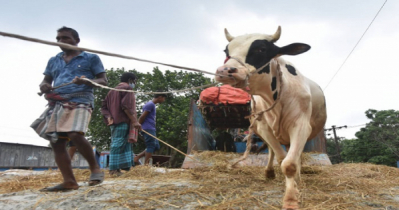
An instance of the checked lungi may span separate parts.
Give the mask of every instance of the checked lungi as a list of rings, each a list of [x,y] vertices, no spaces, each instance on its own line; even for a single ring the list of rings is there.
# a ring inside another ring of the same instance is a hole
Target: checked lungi
[[[41,116],[32,123],[31,126],[36,132],[39,136],[43,138],[52,141],[54,144],[59,138],[59,133],[75,132],[86,133],[87,131],[91,116],[92,110],[91,105],[87,104],[82,104],[71,102],[60,102],[58,101],[51,105],[43,112]]]
[[[129,129],[129,125],[126,123],[121,123],[119,124],[110,126],[111,130],[111,146],[109,164],[109,170],[128,169],[133,165],[133,158],[132,145],[128,141]]]

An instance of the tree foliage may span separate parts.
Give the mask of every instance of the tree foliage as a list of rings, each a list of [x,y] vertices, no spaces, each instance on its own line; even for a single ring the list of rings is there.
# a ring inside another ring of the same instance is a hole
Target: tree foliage
[[[326,147],[327,153],[332,164],[338,164],[339,162],[339,155],[337,151],[337,147],[334,139],[333,138],[330,138],[326,139]],[[340,151],[342,151],[343,145],[342,141],[338,141],[339,147],[340,147]]]
[[[370,109],[365,112],[367,117],[372,121],[354,135],[359,139],[343,141],[343,150],[341,154],[345,162],[368,162],[378,164],[382,164],[391,166],[395,166],[397,161],[399,160],[399,111],[391,110],[385,110],[379,111]]]
[[[162,140],[184,152],[187,152],[187,124],[191,98],[198,99],[202,89],[197,90],[192,90],[180,93],[168,94],[168,97],[164,103],[157,105],[156,125],[157,127],[157,137]],[[211,84],[211,79],[206,77],[200,73],[195,73],[179,71],[169,71],[161,72],[156,66],[151,73],[142,73],[135,70],[128,70],[133,73],[138,77],[135,90],[141,92],[167,92],[195,87],[207,84]],[[92,120],[89,126],[88,136],[93,145],[95,145],[102,150],[108,150],[110,147],[110,130],[106,125],[100,112],[101,106],[101,102],[109,91],[105,89],[97,88],[95,91],[95,108],[92,115]],[[163,155],[168,154],[172,156],[171,160],[172,166],[177,167],[181,164],[184,157],[160,143],[161,149],[158,153]],[[110,87],[115,87],[120,81],[120,76],[126,71],[123,69],[111,69],[106,71]],[[147,102],[153,99],[153,95],[141,94],[136,94],[137,112],[140,117],[142,106]],[[133,148],[135,153],[141,152],[145,147],[144,142],[140,140]]]

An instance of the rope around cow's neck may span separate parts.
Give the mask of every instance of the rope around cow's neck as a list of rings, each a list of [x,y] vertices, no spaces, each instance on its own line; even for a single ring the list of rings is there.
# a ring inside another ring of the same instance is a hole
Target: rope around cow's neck
[[[254,100],[254,110],[252,114],[249,116],[254,116],[256,120],[260,121],[260,116],[264,113],[269,111],[273,109],[275,106],[280,100],[280,96],[282,91],[281,91],[283,83],[282,82],[282,73],[278,64],[277,66],[277,76],[279,80],[280,84],[280,85],[277,96],[276,100],[273,103],[269,108],[256,113],[256,103],[252,95],[251,96],[253,102]],[[251,127],[253,126],[253,122],[250,126]]]
[[[254,116],[256,120],[260,121],[260,116],[264,113],[269,111],[273,109],[275,106],[280,100],[281,91],[283,83],[282,78],[282,72],[280,68],[280,66],[277,59],[274,59],[277,63],[277,75],[280,84],[276,100],[273,103],[269,108],[258,112],[256,112],[256,103],[254,99],[252,93],[251,96],[252,100],[254,103],[254,109],[252,113],[248,117]],[[248,91],[249,89],[249,84],[248,80],[250,76],[264,69],[273,59],[254,71],[255,72],[250,72],[250,71],[246,64],[244,63],[239,59],[235,57],[230,57],[230,58],[235,60],[240,64],[245,67],[247,71],[246,72],[245,85],[244,90]],[[251,123],[250,127],[252,127],[255,121]]]

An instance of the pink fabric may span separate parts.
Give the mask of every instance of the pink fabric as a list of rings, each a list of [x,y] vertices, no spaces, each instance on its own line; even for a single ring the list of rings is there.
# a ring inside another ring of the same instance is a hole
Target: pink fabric
[[[113,120],[113,124],[118,124],[124,122],[129,124],[131,123],[129,118],[123,110],[128,110],[133,116],[137,116],[135,96],[133,92],[124,92],[111,90],[103,101],[102,103],[101,112],[104,117],[105,124],[108,124],[107,119],[110,116]],[[119,89],[132,90],[132,88],[126,83],[123,82],[119,84],[114,88]]]

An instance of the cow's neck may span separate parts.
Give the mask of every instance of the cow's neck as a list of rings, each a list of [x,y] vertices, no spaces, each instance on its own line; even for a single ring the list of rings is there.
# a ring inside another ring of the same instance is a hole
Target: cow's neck
[[[269,65],[270,65],[270,71],[260,71],[263,73],[255,73],[249,78],[248,85],[248,92],[252,95],[258,95],[265,100],[266,103],[271,106],[276,102],[279,95],[279,93],[281,89],[281,82],[282,78],[279,78],[283,75],[279,75],[279,71],[277,69],[277,65],[279,65],[277,61],[278,60],[272,60]]]
[[[266,116],[266,122],[272,130],[277,139],[281,140],[280,132],[281,126],[280,128],[281,114],[283,108],[282,104],[277,100],[278,92],[281,91],[281,82],[283,78],[280,80],[279,76],[283,76],[278,74],[277,67],[278,63],[274,61],[270,63],[270,73],[263,73],[251,76],[249,80],[249,90],[248,92],[252,95],[256,95],[260,97],[254,97],[254,102],[252,111],[254,115],[255,119],[262,119],[258,116]],[[260,101],[260,98],[264,100]]]

